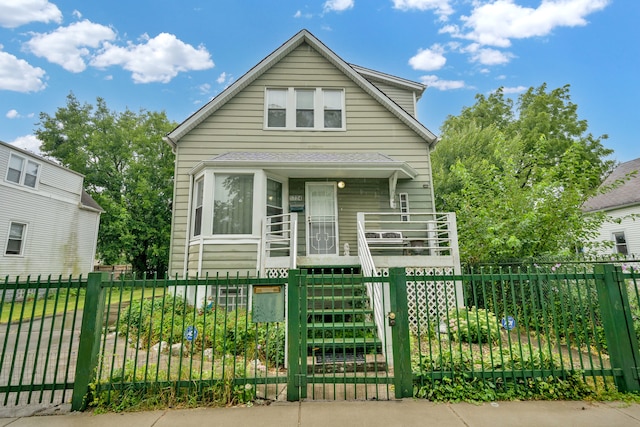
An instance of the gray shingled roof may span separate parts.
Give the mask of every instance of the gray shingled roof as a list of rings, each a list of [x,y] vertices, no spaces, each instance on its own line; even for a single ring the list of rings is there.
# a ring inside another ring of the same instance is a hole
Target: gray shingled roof
[[[240,162],[247,162],[245,161],[258,162],[293,163],[394,163],[403,163],[383,154],[377,153],[334,153],[312,152],[228,152],[212,158],[211,160],[219,161]]]
[[[81,195],[81,202],[82,206],[88,208],[102,212],[105,212],[103,208],[83,189]]]
[[[640,158],[620,164],[605,180],[601,186],[607,186],[612,184],[617,180],[622,179],[628,174],[634,171],[638,171],[636,176],[627,181],[622,185],[604,194],[598,195],[590,199],[584,204],[583,209],[588,212],[602,210],[608,210],[636,204],[640,204]]]

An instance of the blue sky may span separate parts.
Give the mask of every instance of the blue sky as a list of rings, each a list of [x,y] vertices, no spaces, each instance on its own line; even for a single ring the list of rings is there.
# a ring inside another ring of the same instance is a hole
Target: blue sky
[[[429,85],[418,105],[418,118],[437,135],[445,117],[459,114],[463,107],[473,105],[476,93],[489,94],[501,85],[513,98],[529,87],[547,83],[550,89],[570,84],[572,101],[578,105],[579,118],[588,120],[590,133],[610,136],[603,144],[615,151],[613,158],[621,162],[640,157],[640,139],[637,130],[640,119],[640,2],[636,0],[276,0],[221,1],[201,0],[113,0],[108,2],[69,0],[0,0],[0,139],[35,151],[39,145],[33,136],[40,111],[52,114],[66,103],[66,96],[72,91],[80,101],[95,104],[96,97],[103,97],[111,110],[165,110],[169,118],[179,123],[304,27],[346,61]]]

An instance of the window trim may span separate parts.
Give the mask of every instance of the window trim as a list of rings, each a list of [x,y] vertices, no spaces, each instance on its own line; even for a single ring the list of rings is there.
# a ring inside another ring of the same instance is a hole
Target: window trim
[[[5,174],[5,181],[14,185],[17,185],[33,189],[38,189],[39,178],[41,169],[41,163],[33,160],[28,157],[19,155],[13,152],[11,152],[8,160],[6,173]],[[11,161],[14,157],[22,161],[22,166],[19,172],[19,177],[18,182],[9,179],[9,174],[11,170],[17,170],[11,168]],[[34,185],[32,186],[25,183],[27,175],[32,176],[34,175],[27,173],[29,164],[35,165],[37,169],[34,179]]]
[[[346,91],[344,88],[328,87],[299,87],[265,87],[264,98],[264,113],[263,130],[308,131],[346,131]],[[313,127],[297,127],[296,123],[297,115],[297,91],[310,91],[314,90],[313,101],[314,108],[313,113],[314,123]],[[277,91],[287,90],[285,110],[285,126],[269,126],[269,113],[270,109],[268,104],[269,94],[271,90]],[[324,109],[324,95],[325,91],[331,91],[340,92],[341,96],[341,127],[325,127],[325,111],[337,111],[337,109]]]
[[[23,257],[26,244],[27,235],[28,227],[28,223],[19,221],[10,221],[9,224],[5,246],[4,255],[10,257]],[[8,253],[9,247],[9,242],[11,239],[11,229],[14,224],[18,224],[23,226],[22,231],[20,242],[20,249],[19,253]]]
[[[629,254],[629,250],[628,241],[627,241],[625,232],[622,230],[618,231],[613,231],[611,235],[613,241],[615,253],[618,254],[625,255],[625,256]],[[618,243],[617,239],[617,235],[621,235],[624,240],[624,243]],[[620,251],[619,247],[624,247],[624,252]]]

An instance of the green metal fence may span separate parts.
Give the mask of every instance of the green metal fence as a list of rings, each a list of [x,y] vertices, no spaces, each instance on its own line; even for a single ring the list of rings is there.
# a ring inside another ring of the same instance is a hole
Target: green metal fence
[[[11,281],[6,278],[0,292],[0,406],[46,403],[57,404],[67,401],[70,397],[76,375],[75,370],[81,318],[81,310],[84,304],[86,281],[81,278],[76,280],[58,278],[17,280]]]
[[[432,274],[407,276],[409,302],[415,305],[409,322],[413,376],[417,394],[428,398],[437,384],[454,379],[491,383],[492,387],[519,384],[535,387],[538,379],[576,380],[593,389],[640,390],[636,368],[640,365],[635,322],[638,326],[638,291],[635,272],[625,273],[618,267],[607,265],[563,267],[559,265],[522,269],[484,269],[461,275]],[[431,310],[419,310],[428,292],[433,294]],[[635,291],[630,305],[628,290]],[[437,292],[443,288],[453,292]]]
[[[73,409],[84,409],[90,397],[107,404],[116,403],[133,393],[157,393],[159,403],[163,398],[181,396],[192,400],[237,402],[254,399],[388,399],[413,396],[428,397],[443,382],[454,380],[502,386],[522,383],[536,387],[538,377],[577,382],[594,390],[639,391],[640,268],[607,264],[564,267],[556,264],[526,269],[484,269],[457,275],[434,269],[391,269],[381,276],[364,277],[356,271],[317,273],[291,269],[288,279],[224,278],[116,280],[95,272],[86,279],[6,280],[0,290],[0,406],[72,402]],[[289,316],[286,323],[258,301],[282,301],[278,309],[284,311],[285,288]],[[383,310],[385,325],[375,325],[374,310]]]

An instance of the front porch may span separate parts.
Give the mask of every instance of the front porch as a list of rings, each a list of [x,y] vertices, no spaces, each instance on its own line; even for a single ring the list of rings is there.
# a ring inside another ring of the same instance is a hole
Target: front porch
[[[454,273],[460,272],[456,219],[454,213],[376,213],[358,212],[356,225],[357,235],[357,246],[353,247],[347,242],[341,246],[336,236],[326,235],[325,240],[334,242],[336,253],[310,254],[303,250],[298,249],[299,238],[298,215],[294,212],[287,214],[267,217],[263,226],[259,273],[261,277],[287,277],[287,270],[302,267],[326,266],[336,267],[359,266],[364,273],[372,272],[376,275],[384,275],[391,267],[404,267],[426,269],[433,268]]]

